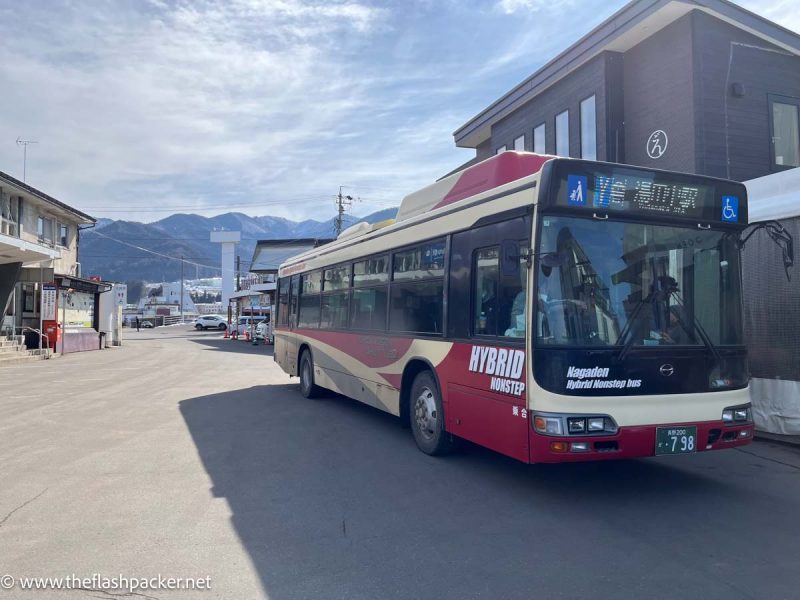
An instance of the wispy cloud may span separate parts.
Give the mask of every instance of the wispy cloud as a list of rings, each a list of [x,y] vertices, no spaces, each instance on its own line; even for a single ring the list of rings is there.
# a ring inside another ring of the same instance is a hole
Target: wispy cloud
[[[572,0],[565,0],[561,2],[552,2],[552,0],[499,0],[496,5],[498,9],[507,14],[511,14],[523,12],[526,13],[536,12],[544,10],[565,10],[576,3]]]
[[[797,33],[800,33],[800,7],[796,0],[737,0],[743,7],[780,25]]]

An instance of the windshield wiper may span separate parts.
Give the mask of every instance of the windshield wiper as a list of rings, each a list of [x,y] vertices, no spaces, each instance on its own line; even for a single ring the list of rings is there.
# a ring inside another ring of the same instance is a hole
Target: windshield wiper
[[[635,307],[631,315],[620,334],[619,339],[624,341],[626,336],[630,333],[633,326],[637,320],[643,306],[648,303],[652,302],[653,293],[652,292],[640,300]],[[627,340],[623,342],[622,349],[618,357],[618,361],[622,362],[632,347],[635,340],[635,336],[631,334]]]
[[[701,324],[698,318],[693,314],[694,329],[705,346],[719,363],[722,359],[719,351]],[[644,305],[652,302],[653,296],[653,292],[638,302],[630,318],[620,334],[620,339],[624,340],[626,335],[628,335],[636,321],[641,310]],[[628,339],[623,343],[622,349],[618,357],[618,361],[622,362],[630,351],[633,346],[636,339],[635,335],[630,335]],[[687,332],[691,332],[692,328],[688,326],[682,317],[676,311],[675,315],[682,328]],[[674,290],[671,294],[678,306],[685,308],[683,302]]]
[[[719,364],[722,359],[717,348],[712,341],[710,337],[704,329],[693,310],[692,316],[695,328],[700,338]],[[675,298],[676,304],[682,308],[685,308],[683,303],[676,291],[673,291],[671,295]],[[680,324],[687,332],[689,328],[679,314],[676,312],[674,313]]]

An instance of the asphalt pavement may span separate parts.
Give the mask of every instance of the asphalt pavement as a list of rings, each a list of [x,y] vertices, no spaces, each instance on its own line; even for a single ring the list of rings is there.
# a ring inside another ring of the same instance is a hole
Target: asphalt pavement
[[[30,591],[19,589],[23,577],[209,577],[210,591],[139,590],[133,598],[324,599],[704,598],[800,598],[800,450],[761,440],[741,450],[618,462],[528,466],[467,443],[455,456],[432,459],[417,450],[410,434],[395,418],[337,395],[306,401],[296,384],[273,363],[269,347],[222,339],[221,334],[170,327],[127,332],[122,347],[0,369],[0,598],[114,598],[123,593],[90,585],[68,591]]]

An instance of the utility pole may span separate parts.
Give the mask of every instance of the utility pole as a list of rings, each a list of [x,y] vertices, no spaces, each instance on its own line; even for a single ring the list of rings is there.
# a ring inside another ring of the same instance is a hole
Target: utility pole
[[[37,144],[39,141],[31,140],[24,140],[18,137],[15,144],[23,146],[24,151],[23,166],[23,182],[26,182],[26,173],[27,151],[27,146],[30,144]]]
[[[181,282],[180,305],[180,311],[181,323],[185,322],[184,321],[184,258],[182,254],[180,258],[181,260]]]
[[[337,238],[343,229],[343,217],[346,210],[351,206],[354,199],[349,195],[343,195],[342,190],[344,186],[339,186],[339,192],[336,197],[337,213],[335,220],[335,227]]]

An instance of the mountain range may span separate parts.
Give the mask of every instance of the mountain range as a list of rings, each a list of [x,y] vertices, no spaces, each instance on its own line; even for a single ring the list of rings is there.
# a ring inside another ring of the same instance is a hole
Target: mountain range
[[[79,258],[84,276],[99,275],[103,280],[160,282],[180,280],[182,266],[180,258],[184,258],[183,269],[185,278],[211,277],[220,275],[220,246],[210,241],[210,233],[215,230],[241,231],[242,240],[238,246],[242,272],[247,272],[257,240],[304,238],[331,238],[335,235],[334,218],[324,221],[309,220],[297,221],[270,216],[252,217],[235,211],[211,217],[205,217],[194,214],[175,214],[155,222],[145,223],[100,218],[94,228],[82,231],[79,246]],[[344,228],[362,220],[373,224],[394,217],[398,209],[390,208],[359,218],[344,214]]]

